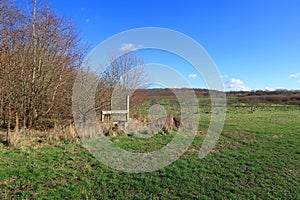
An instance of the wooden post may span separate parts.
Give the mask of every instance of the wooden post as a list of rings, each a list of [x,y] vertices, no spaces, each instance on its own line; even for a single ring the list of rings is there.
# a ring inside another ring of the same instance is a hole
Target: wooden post
[[[129,99],[129,95],[127,95],[126,100],[126,108],[127,112],[126,115],[126,122],[130,121],[129,120],[129,103],[130,105]]]
[[[127,110],[126,115],[126,122],[124,124],[124,129],[126,129],[129,121],[129,112],[130,102],[129,95],[127,95],[126,100],[126,112]]]
[[[104,122],[104,114],[102,110],[101,113],[101,121]]]

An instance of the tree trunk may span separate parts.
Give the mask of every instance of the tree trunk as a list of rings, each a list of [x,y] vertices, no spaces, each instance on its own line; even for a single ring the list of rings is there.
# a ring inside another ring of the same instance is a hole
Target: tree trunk
[[[19,132],[19,114],[17,110],[16,114],[15,123],[15,130],[14,130],[16,134]]]
[[[11,107],[9,103],[8,114],[8,118],[7,133],[7,144],[10,145],[11,143]]]

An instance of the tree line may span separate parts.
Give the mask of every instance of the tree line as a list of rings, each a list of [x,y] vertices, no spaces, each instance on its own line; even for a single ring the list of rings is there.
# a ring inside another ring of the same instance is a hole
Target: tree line
[[[60,17],[45,4],[38,5],[36,0],[26,4],[26,8],[19,6],[14,2],[7,0],[3,0],[0,4],[0,41],[1,57],[0,64],[1,68],[0,75],[0,93],[1,97],[0,112],[1,121],[10,129],[12,121],[16,130],[20,127],[28,128],[37,127],[41,124],[42,120],[49,118],[57,120],[67,117],[70,113],[70,93],[72,90],[72,83],[77,70],[80,65],[84,55],[84,49],[81,47],[79,34],[71,22],[64,18]]]
[[[87,45],[82,44],[82,39],[81,35],[75,27],[71,20],[57,15],[45,2],[34,0],[30,1],[26,1],[25,5],[18,4],[14,1],[6,0],[0,0],[0,7],[0,115],[0,127],[9,131],[14,128],[17,132],[20,128],[25,129],[31,128],[46,129],[53,127],[55,124],[66,123],[67,120],[72,120],[72,88],[76,77],[88,49]],[[135,86],[142,84],[142,79],[137,78],[143,73],[140,69],[129,75],[135,77],[122,78],[132,67],[143,63],[142,58],[131,52],[118,59],[117,56],[109,58],[110,64],[106,71],[100,74],[96,74],[99,82],[98,88],[96,96],[100,96],[101,100],[96,98],[96,106],[100,109],[108,108],[110,105],[110,97],[113,88],[117,83],[123,87],[132,87],[128,80],[134,81]]]

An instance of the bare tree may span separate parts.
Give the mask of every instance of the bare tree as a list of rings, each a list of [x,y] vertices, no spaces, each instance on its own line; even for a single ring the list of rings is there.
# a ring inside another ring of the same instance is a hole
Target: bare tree
[[[65,18],[59,17],[44,3],[39,4],[34,0],[26,5],[26,10],[18,6],[12,1],[4,0],[0,2],[0,76],[0,118],[7,126],[13,124],[17,130],[20,124],[23,128],[29,128],[46,127],[47,123],[55,123],[71,117],[71,95],[73,83],[78,69],[81,63],[86,50],[81,44],[81,38],[71,22]]]
[[[18,90],[15,90],[18,85],[18,81],[16,77],[18,66],[20,62],[17,58],[21,45],[19,38],[21,38],[22,34],[20,31],[23,27],[21,20],[23,18],[22,14],[18,8],[8,0],[4,0],[0,2],[0,49],[1,53],[0,66],[0,99],[1,97],[0,114],[2,123],[7,129],[7,136],[9,144],[10,142],[10,137],[11,121],[15,113],[17,117],[18,108],[15,103],[15,102],[19,100],[20,94]],[[15,124],[15,127],[18,128],[18,120]]]
[[[109,109],[112,107],[115,109],[124,109],[125,103],[126,95],[130,95],[138,88],[142,86],[146,82],[147,78],[144,68],[144,64],[143,57],[134,51],[129,51],[120,57],[116,55],[112,56],[108,59],[109,64],[107,66],[106,70],[100,75],[100,79],[97,92],[97,98],[96,103],[98,110]]]

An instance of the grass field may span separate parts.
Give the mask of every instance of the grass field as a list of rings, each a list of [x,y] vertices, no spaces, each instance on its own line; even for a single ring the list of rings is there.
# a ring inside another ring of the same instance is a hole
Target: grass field
[[[74,199],[300,199],[300,108],[293,106],[272,106],[262,105],[255,108],[237,106],[231,105],[227,111],[227,116],[223,132],[215,149],[209,155],[202,159],[198,158],[197,151],[200,147],[209,123],[210,115],[205,109],[201,109],[201,118],[199,131],[193,143],[187,152],[171,165],[161,170],[149,173],[133,174],[113,170],[94,159],[92,155],[77,142],[67,140],[50,144],[46,141],[34,144],[30,147],[9,147],[0,143],[0,199],[59,199],[63,198]],[[123,136],[112,138],[115,143],[122,148],[136,152],[146,152],[160,148],[166,144],[173,138],[175,133],[167,135],[156,135],[152,138],[145,139]]]

